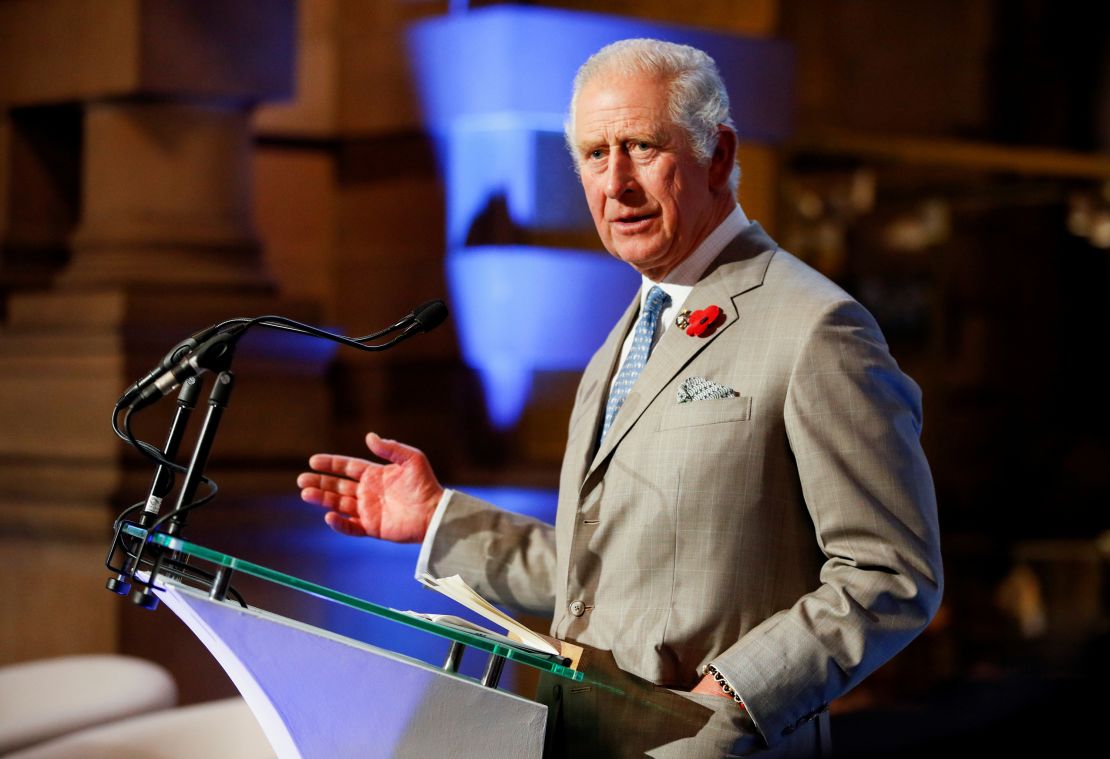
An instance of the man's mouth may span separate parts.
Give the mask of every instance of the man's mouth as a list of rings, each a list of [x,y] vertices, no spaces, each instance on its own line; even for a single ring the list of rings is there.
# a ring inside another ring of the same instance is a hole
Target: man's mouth
[[[634,231],[647,226],[650,221],[656,214],[650,214],[629,215],[618,217],[613,221],[616,227],[625,231]]]

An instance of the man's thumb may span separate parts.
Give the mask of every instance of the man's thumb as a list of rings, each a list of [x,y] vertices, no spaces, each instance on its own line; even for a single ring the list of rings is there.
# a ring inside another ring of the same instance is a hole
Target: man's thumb
[[[366,437],[366,444],[369,450],[375,455],[390,462],[398,464],[404,463],[416,453],[416,449],[394,440],[386,439],[371,431]]]

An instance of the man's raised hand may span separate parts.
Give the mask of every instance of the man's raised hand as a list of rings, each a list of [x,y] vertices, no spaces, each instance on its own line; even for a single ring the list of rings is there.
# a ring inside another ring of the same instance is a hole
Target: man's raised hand
[[[353,536],[369,536],[397,542],[422,542],[443,491],[425,455],[416,448],[369,433],[365,441],[371,453],[387,462],[383,464],[358,458],[328,454],[315,454],[308,459],[312,471],[300,474],[296,480],[303,500],[326,507],[325,521],[334,531]]]

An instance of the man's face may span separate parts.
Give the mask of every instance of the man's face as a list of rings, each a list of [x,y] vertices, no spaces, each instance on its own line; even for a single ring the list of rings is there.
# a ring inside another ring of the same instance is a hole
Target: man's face
[[[575,152],[585,193],[598,234],[607,250],[656,282],[687,257],[723,218],[720,192],[712,192],[710,172],[713,163],[700,167],[680,128],[672,123],[667,111],[666,83],[646,76],[621,77],[602,73],[584,85],[579,93],[574,120]]]

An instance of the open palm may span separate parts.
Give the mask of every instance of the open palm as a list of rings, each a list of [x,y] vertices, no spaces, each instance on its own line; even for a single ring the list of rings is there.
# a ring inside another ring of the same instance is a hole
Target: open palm
[[[299,474],[297,483],[304,501],[328,508],[325,521],[331,528],[346,535],[376,537],[396,542],[422,542],[443,491],[425,455],[416,448],[369,433],[366,439],[367,448],[387,463],[376,463],[365,459],[331,454],[315,454],[308,460],[312,471]]]

